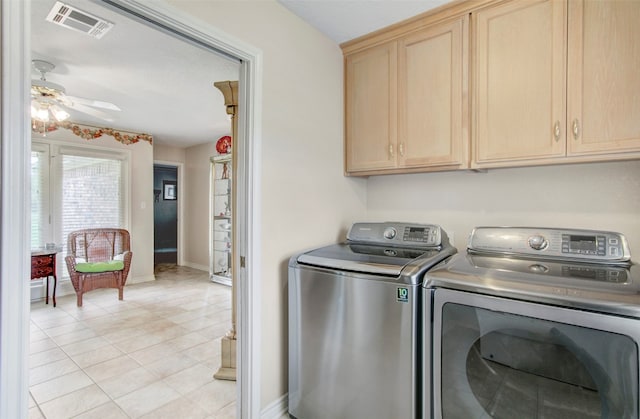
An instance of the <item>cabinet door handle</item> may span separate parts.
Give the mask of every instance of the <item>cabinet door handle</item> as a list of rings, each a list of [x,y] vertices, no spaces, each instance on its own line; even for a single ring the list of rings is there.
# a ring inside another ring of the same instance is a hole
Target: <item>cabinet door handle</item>
[[[574,140],[578,140],[580,132],[579,122],[577,118],[575,120],[574,118],[572,125],[572,129]]]
[[[399,150],[400,156],[404,156],[404,143],[400,143],[399,148]]]
[[[556,121],[554,125],[554,138],[557,143],[560,139],[561,134],[560,121]]]
[[[394,156],[394,149],[393,144],[389,144],[389,154],[390,158],[393,158]]]

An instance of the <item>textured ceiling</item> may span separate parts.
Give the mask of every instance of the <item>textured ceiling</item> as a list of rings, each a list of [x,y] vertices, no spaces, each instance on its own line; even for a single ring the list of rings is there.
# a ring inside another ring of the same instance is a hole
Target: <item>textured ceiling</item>
[[[48,60],[57,66],[48,76],[47,80],[64,86],[68,95],[111,102],[121,108],[121,112],[104,110],[106,120],[72,111],[70,121],[152,134],[156,144],[186,147],[214,140],[230,132],[230,123],[225,111],[223,95],[212,84],[217,81],[238,80],[239,64],[209,51],[132,20],[119,13],[88,0],[71,0],[66,3],[116,24],[100,39],[56,25],[45,20],[56,0],[31,0],[31,40],[32,58]],[[34,70],[31,78],[40,78],[39,74]]]
[[[358,37],[406,19],[449,2],[451,0],[277,0],[284,6],[336,42],[341,43]]]
[[[200,47],[193,45],[133,20],[96,2],[88,0],[69,0],[65,3],[114,23],[115,27],[99,39],[56,25],[45,20],[56,0],[31,0],[31,36],[32,58],[48,60],[57,66],[47,77],[48,81],[63,85],[69,95],[114,103],[121,108],[121,112],[105,110],[103,119],[72,111],[70,120],[74,122],[151,134],[156,144],[185,147],[217,140],[220,136],[228,134],[230,128],[221,93],[213,85],[214,81],[237,80],[239,72],[239,64]],[[443,4],[447,0],[277,0],[284,6],[338,43],[346,41],[376,30]],[[39,78],[39,73],[33,71],[32,78]]]

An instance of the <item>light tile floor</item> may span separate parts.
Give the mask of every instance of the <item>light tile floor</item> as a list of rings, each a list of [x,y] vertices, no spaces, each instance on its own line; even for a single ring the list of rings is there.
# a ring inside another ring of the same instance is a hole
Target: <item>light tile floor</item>
[[[235,418],[236,382],[213,379],[213,375],[220,366],[220,339],[231,326],[231,288],[209,282],[207,272],[173,265],[159,265],[156,271],[156,281],[125,286],[123,301],[119,301],[115,289],[95,290],[84,295],[82,308],[77,308],[75,295],[59,297],[55,308],[40,301],[31,304],[30,389],[29,418],[63,418],[155,418],[199,418],[216,419]]]

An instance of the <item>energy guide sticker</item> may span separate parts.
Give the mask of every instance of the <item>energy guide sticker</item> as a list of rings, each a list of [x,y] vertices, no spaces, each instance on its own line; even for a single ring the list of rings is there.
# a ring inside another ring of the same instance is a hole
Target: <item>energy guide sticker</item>
[[[409,289],[405,287],[398,287],[397,290],[396,298],[397,302],[401,302],[406,303],[409,301]]]

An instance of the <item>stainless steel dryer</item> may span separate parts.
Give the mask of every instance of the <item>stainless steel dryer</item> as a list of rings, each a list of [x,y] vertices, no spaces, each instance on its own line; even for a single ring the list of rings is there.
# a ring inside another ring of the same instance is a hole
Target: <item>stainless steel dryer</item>
[[[621,234],[604,231],[484,227],[474,229],[469,239],[468,252],[459,254],[427,273],[423,286],[426,321],[432,321],[431,335],[425,327],[425,343],[423,397],[433,402],[423,406],[424,418],[468,419],[477,418],[601,418],[622,419],[639,417],[640,272],[632,262],[626,239]]]
[[[291,258],[289,265],[289,414],[298,419],[386,419],[393,418],[414,419],[419,413],[418,401],[420,337],[420,285],[425,272],[432,266],[455,253],[455,249],[449,245],[446,233],[439,226],[401,223],[356,223],[349,230],[346,242],[309,251]]]

